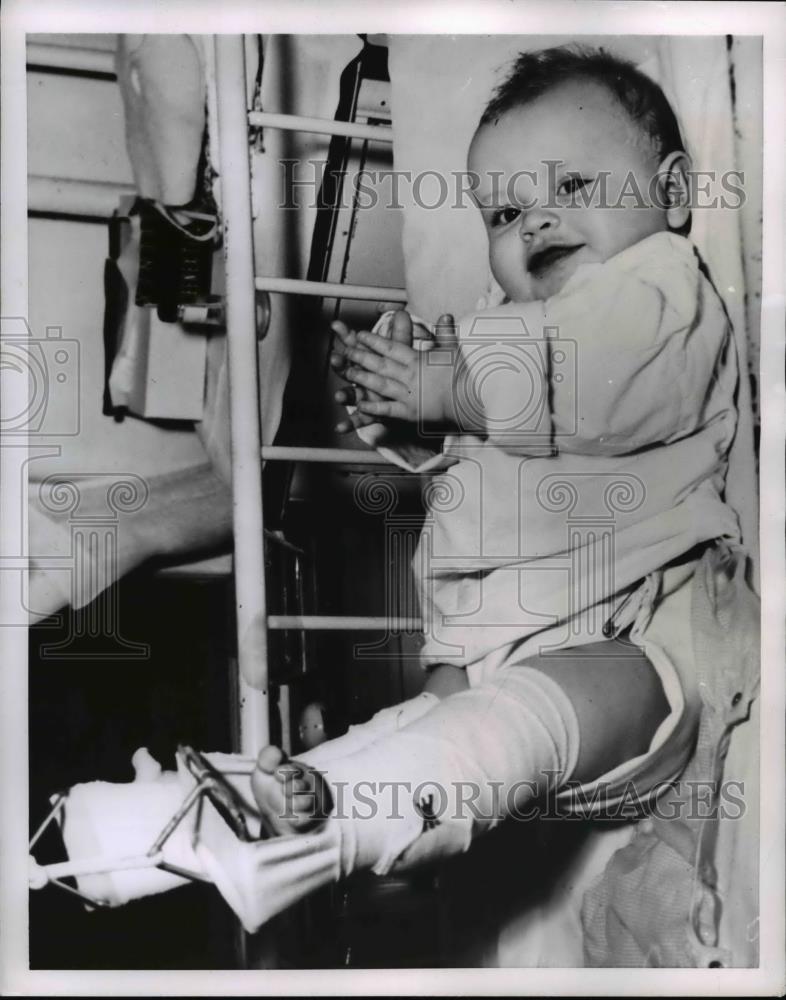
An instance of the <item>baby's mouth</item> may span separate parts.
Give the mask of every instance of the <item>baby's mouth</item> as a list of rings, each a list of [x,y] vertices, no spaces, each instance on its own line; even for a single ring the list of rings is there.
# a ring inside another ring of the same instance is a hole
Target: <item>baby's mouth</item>
[[[570,246],[553,244],[535,252],[527,262],[527,269],[532,276],[537,279],[544,277],[550,268],[566,259],[584,246],[584,244]]]

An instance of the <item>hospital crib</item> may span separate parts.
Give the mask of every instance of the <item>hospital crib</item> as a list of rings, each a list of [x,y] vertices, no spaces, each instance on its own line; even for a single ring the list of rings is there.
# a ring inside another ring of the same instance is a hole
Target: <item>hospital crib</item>
[[[214,113],[224,185],[221,193],[227,269],[227,320],[232,386],[232,458],[235,511],[235,555],[240,733],[238,747],[245,753],[254,753],[277,725],[287,749],[291,739],[285,722],[288,681],[279,690],[277,719],[271,711],[271,645],[280,633],[311,636],[322,631],[416,630],[418,622],[407,616],[350,617],[346,615],[270,614],[270,594],[265,591],[265,501],[261,463],[269,468],[287,464],[372,470],[379,460],[373,452],[332,448],[262,447],[258,431],[255,294],[278,294],[309,301],[406,302],[403,290],[347,284],[343,275],[316,268],[306,281],[299,277],[273,278],[254,273],[248,162],[249,129],[263,129],[266,136],[284,135],[294,130],[389,145],[392,131],[379,120],[389,118],[380,101],[372,101],[372,124],[267,114],[248,108],[242,39],[224,37],[215,39],[216,95]],[[673,63],[670,81],[705,165],[756,163],[757,117],[743,110],[755,106],[754,39],[699,40],[694,52],[684,39],[656,43]],[[696,214],[697,242],[703,245],[727,298],[745,371],[746,346],[754,351],[758,340],[759,228],[754,169],[750,210],[738,215]],[[30,185],[30,209],[106,217],[114,208],[121,190],[112,184],[87,185],[34,176]],[[744,524],[743,536],[756,539],[752,431],[746,378],[741,385],[741,411],[747,422],[736,457],[736,470],[731,481]],[[30,45],[30,63],[84,68],[106,77],[113,68],[106,53],[64,51],[58,46]],[[712,55],[715,60],[695,69],[702,53]],[[419,297],[413,283],[412,302],[423,302],[423,287]],[[736,51],[749,56],[736,62]],[[695,78],[701,80],[706,89],[696,88]]]

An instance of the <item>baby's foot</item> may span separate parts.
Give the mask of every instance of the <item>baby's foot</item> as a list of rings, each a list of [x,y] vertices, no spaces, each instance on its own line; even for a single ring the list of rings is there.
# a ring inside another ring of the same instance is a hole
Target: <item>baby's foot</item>
[[[259,754],[256,768],[251,777],[252,792],[266,822],[274,833],[282,835],[307,832],[323,824],[332,808],[332,798],[327,784],[321,773],[298,761],[288,759],[282,750],[274,746],[267,746]]]

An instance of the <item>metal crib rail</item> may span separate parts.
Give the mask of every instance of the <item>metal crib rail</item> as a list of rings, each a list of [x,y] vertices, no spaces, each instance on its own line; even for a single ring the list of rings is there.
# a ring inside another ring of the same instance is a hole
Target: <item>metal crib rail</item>
[[[241,752],[252,755],[269,742],[267,606],[266,593],[258,359],[254,284],[251,186],[246,105],[245,51],[242,36],[220,35],[215,37],[216,82],[218,108],[219,164],[223,210],[227,308],[227,344],[229,367],[235,587]]]
[[[115,76],[115,61],[114,52],[103,48],[62,44],[50,40],[45,42],[39,41],[28,41],[26,47],[26,60],[29,67],[56,71],[61,70],[100,74],[108,79]]]
[[[392,128],[296,116],[247,111],[245,102],[244,55],[242,37],[216,39],[216,62],[220,125],[231,100],[232,136],[225,121],[220,133],[222,161],[224,143],[230,139],[240,151],[240,111],[244,112],[246,126],[300,131],[391,143]],[[249,536],[238,512],[255,503],[261,519],[262,501],[256,490],[242,495],[235,486],[235,539],[239,650],[244,632],[241,610],[248,616],[247,599],[253,602],[256,612],[250,616],[264,623],[263,629],[332,630],[381,630],[414,631],[420,627],[420,619],[382,616],[267,615],[265,590],[257,588],[254,580],[247,580],[238,556],[241,548],[250,542],[255,547],[265,539],[261,520],[256,534]],[[247,259],[243,264],[243,292],[251,312],[254,290],[304,295],[403,303],[407,301],[406,289],[350,285],[326,282],[257,276],[248,288],[247,270],[253,261],[253,247],[244,240]],[[241,676],[252,681],[241,700],[241,752],[253,754],[259,749],[259,733],[267,731],[267,717],[263,724],[256,716],[267,714],[267,692],[260,689],[260,679],[267,676],[267,665],[260,669],[259,658],[267,656],[267,641],[260,635],[245,650],[247,657],[240,665]],[[351,449],[266,447],[253,455],[255,484],[260,485],[262,459],[369,465],[380,463],[377,453]],[[242,414],[256,425],[259,411],[257,397],[247,382],[241,387],[230,380],[233,398],[239,391],[245,398],[235,401],[232,412],[233,423]],[[234,213],[245,211],[238,200],[224,202],[224,224],[230,236],[236,224],[250,225],[250,204],[246,219],[236,218]],[[248,343],[246,358],[256,372],[256,356]],[[236,180],[250,196],[249,174]],[[229,344],[234,342],[231,315],[228,324]],[[227,255],[228,286],[233,260]],[[223,187],[225,200],[230,191]],[[234,75],[229,65],[234,59]],[[248,145],[245,133],[241,140]]]
[[[393,287],[357,285],[262,276],[256,276],[255,281],[255,289],[263,291],[357,300],[407,303],[406,289]]]
[[[266,460],[281,461],[303,461],[316,463],[358,465],[371,465],[389,467],[389,463],[382,459],[377,452],[369,450],[351,449],[304,446],[263,446],[261,450],[262,458]]]
[[[380,126],[285,114],[262,112],[250,112],[248,117],[249,125],[253,127],[269,127],[292,131],[298,131],[389,143],[393,142],[392,129],[388,126]]]
[[[117,208],[119,200],[124,196],[136,194],[135,190],[131,184],[123,184],[96,180],[34,175],[28,175],[28,211],[66,216],[87,217],[109,219]]]

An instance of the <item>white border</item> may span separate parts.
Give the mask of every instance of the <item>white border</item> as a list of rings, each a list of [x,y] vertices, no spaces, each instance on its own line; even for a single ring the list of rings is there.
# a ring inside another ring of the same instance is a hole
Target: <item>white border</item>
[[[764,36],[764,255],[761,353],[762,441],[761,510],[761,560],[764,633],[762,698],[761,967],[757,970],[519,970],[473,969],[456,972],[423,970],[308,972],[27,972],[26,816],[27,812],[26,637],[22,628],[0,628],[0,774],[2,778],[0,879],[2,930],[0,937],[0,989],[4,995],[355,995],[359,994],[666,995],[780,995],[786,988],[784,961],[784,703],[784,620],[786,565],[784,558],[784,429],[786,425],[784,378],[784,155],[786,144],[783,82],[786,77],[786,16],[780,3],[672,2],[604,2],[465,0],[387,0],[385,4],[291,0],[286,3],[171,2],[166,5],[148,0],[110,5],[104,0],[57,2],[6,0],[2,14],[2,315],[27,315],[26,148],[24,32],[175,32],[196,26],[199,33],[254,32],[324,33],[381,32],[567,34],[731,34]],[[0,528],[10,543],[19,528],[23,489],[4,476]]]

